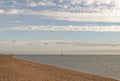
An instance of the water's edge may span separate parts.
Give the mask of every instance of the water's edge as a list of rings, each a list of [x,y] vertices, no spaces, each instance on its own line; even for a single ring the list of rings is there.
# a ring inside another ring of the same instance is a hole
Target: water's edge
[[[87,73],[95,74],[95,75],[107,77],[112,78],[119,80],[120,80],[120,55],[63,55],[65,56],[61,55],[14,55],[16,56],[12,56],[19,59],[29,60],[32,61],[46,64],[55,66],[68,69],[74,70]]]

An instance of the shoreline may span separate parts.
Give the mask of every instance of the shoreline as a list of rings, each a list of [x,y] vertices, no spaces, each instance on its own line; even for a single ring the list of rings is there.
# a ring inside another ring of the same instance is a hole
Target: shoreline
[[[58,67],[45,64],[39,63],[34,62],[30,61],[17,59],[13,57],[10,55],[4,55],[0,54],[0,81],[117,81],[119,80],[110,79],[112,78],[107,78],[99,76],[93,75],[94,74],[89,74],[81,72],[79,72],[71,70],[60,68]]]

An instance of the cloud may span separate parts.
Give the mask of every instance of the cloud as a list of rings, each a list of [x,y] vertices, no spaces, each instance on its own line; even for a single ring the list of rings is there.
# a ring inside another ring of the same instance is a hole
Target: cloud
[[[8,15],[17,14],[22,14],[26,12],[27,11],[19,9],[15,9],[5,10],[1,9],[0,12],[0,14],[5,14],[3,15],[10,14]]]
[[[120,17],[119,13],[120,15],[120,11],[112,10],[114,11],[106,11],[103,13],[75,13],[71,12],[57,11],[46,10],[42,11],[35,11],[28,9],[23,9],[25,10],[18,9],[4,10],[1,9],[0,12],[0,14],[9,15],[19,14],[24,15],[29,15],[41,17],[47,19],[61,20],[70,21],[98,21],[98,22],[102,21],[105,22],[103,21],[108,22],[120,22],[120,18],[118,17]]]
[[[8,27],[2,28],[0,28],[0,31],[84,31],[99,32],[120,32],[120,27],[118,26],[20,26],[22,27],[18,26],[20,27],[10,27],[6,28]]]
[[[92,13],[97,12],[102,12],[106,10],[112,10],[115,6],[114,2],[116,1],[112,0],[66,0],[68,1],[64,0],[60,0],[60,4],[61,3],[63,4],[59,6],[65,6],[65,4],[68,8],[64,10],[66,10],[74,12],[94,12]]]
[[[60,10],[64,11],[77,12],[91,12],[89,13],[94,12],[92,13],[97,12],[104,12],[106,10],[120,9],[119,3],[120,1],[118,0],[56,0],[58,1],[52,0],[28,0],[22,1],[16,0],[6,1],[2,0],[1,2],[0,0],[0,4],[1,8],[6,9],[16,8],[17,9],[29,9],[33,10],[36,8],[29,8],[32,7],[37,7],[38,10],[40,8],[41,10],[41,7],[45,10],[51,9],[50,10],[56,9],[54,10],[58,11],[62,11]],[[49,8],[46,8],[47,7]]]
[[[105,11],[104,13],[74,13],[70,12],[58,11],[51,11],[47,10],[49,11],[44,11],[33,13],[34,15],[43,16],[47,18],[49,18],[59,20],[75,21],[101,21],[116,22],[120,22],[120,17],[119,19],[120,14],[119,16],[120,12],[118,11],[111,11],[113,12],[109,11]]]
[[[34,1],[29,1],[27,2],[27,6],[33,7],[44,6],[54,6],[56,4],[51,0],[42,0],[38,2]]]
[[[1,8],[0,13],[4,13],[4,9],[3,11]]]
[[[15,41],[17,42],[9,41],[0,41],[0,50],[2,50],[2,52],[7,53],[11,53],[11,52],[15,54],[22,54],[20,53],[25,54],[46,54],[44,53],[49,54],[59,54],[61,53],[61,49],[63,53],[66,54],[119,54],[120,51],[119,50],[120,44],[111,44],[105,43],[107,44],[101,44],[103,43],[98,44],[87,42],[76,41],[72,41],[56,40],[44,40],[42,41]],[[78,44],[80,45],[77,45]]]
[[[19,46],[27,45],[28,46],[32,46],[36,45],[34,46],[47,45],[65,45],[63,46],[67,45],[70,46],[68,45],[82,46],[104,46],[115,47],[119,47],[120,45],[119,43],[94,43],[96,42],[92,43],[94,42],[80,41],[73,41],[59,40],[42,40],[38,41],[40,40],[34,41],[22,41],[12,40],[10,41],[0,41],[0,45],[3,46],[5,45],[3,44],[7,44],[5,46],[11,45],[14,46],[14,45]]]
[[[80,12],[78,13],[83,12],[88,12],[92,13],[97,12],[104,12],[106,10],[112,10],[117,8],[115,7],[118,7],[119,0],[58,0],[58,1],[57,5],[56,3],[57,7],[59,7],[59,10],[67,11],[76,12]],[[116,3],[117,1],[117,5]]]
[[[48,19],[60,20],[73,21],[98,21],[116,22],[120,22],[120,7],[118,3],[120,2],[119,0],[60,0],[56,1],[52,0],[42,0],[38,1],[34,0],[27,0],[22,2],[24,3],[22,5],[18,4],[18,1],[14,1],[14,6],[7,9],[2,8],[1,7],[0,14],[5,15],[14,15],[18,14],[23,15],[29,15],[42,17]],[[4,2],[3,8],[4,6],[8,4],[5,1],[1,1]],[[13,5],[13,4],[8,3],[10,4],[7,7],[10,5]],[[31,7],[35,7],[36,8],[31,8]],[[49,7],[50,6],[52,7]]]

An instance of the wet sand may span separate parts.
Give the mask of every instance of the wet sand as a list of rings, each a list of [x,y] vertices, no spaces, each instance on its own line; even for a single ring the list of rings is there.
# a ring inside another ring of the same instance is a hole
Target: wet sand
[[[11,57],[13,56],[7,55],[2,55],[1,53],[0,58],[0,81],[119,81],[117,80],[116,80],[108,78],[103,77],[90,74],[74,71],[72,70],[64,69],[57,67],[44,64],[32,62],[30,61],[22,60]]]

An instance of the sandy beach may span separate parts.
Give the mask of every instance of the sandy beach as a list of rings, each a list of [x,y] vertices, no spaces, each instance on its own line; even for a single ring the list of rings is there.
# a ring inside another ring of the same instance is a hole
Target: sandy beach
[[[116,80],[108,78],[103,77],[90,74],[80,72],[64,69],[57,67],[44,64],[32,62],[31,61],[27,61],[14,58],[12,56],[8,55],[2,55],[1,53],[0,58],[0,81],[119,81],[117,80]]]

